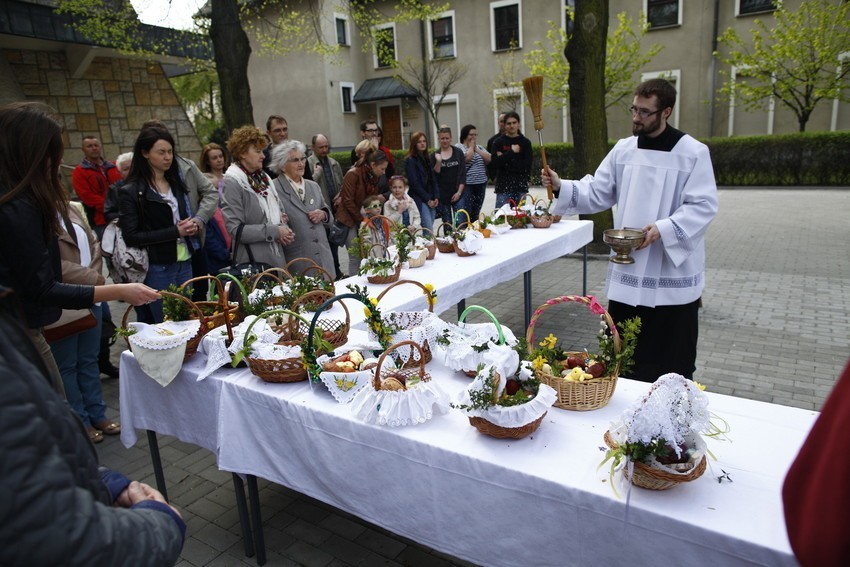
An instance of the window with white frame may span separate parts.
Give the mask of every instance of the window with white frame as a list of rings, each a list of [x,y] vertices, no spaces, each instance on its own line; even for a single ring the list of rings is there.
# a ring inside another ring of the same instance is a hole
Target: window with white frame
[[[347,15],[336,13],[334,13],[335,30],[337,45],[350,46],[348,20]]]
[[[356,107],[353,101],[355,90],[355,85],[350,82],[340,82],[341,107],[343,113],[352,113],[356,112]]]
[[[775,0],[736,0],[736,14],[740,16],[753,14],[757,14],[771,12],[776,9],[776,4]]]
[[[671,70],[643,73],[641,75],[641,82],[655,78],[661,78],[666,80],[671,83],[677,92],[677,101],[674,106],[673,111],[667,122],[674,127],[678,127],[681,90],[680,86],[681,84],[681,70],[675,69],[676,70]]]
[[[647,20],[650,29],[656,29],[682,25],[682,4],[681,0],[645,0],[644,9],[647,16]]]
[[[502,0],[490,3],[491,35],[491,46],[493,51],[503,51],[522,47],[522,5],[521,0]]]
[[[524,92],[522,88],[516,87],[510,87],[506,88],[493,89],[493,106],[496,116],[502,112],[515,111],[522,117],[525,104]]]
[[[372,31],[374,43],[374,64],[375,68],[385,68],[392,67],[397,59],[396,40],[396,31],[395,22],[373,27]]]
[[[432,59],[449,58],[457,56],[456,50],[455,33],[455,20],[454,11],[450,10],[441,14],[439,18],[431,21],[428,27],[429,35],[429,42]]]

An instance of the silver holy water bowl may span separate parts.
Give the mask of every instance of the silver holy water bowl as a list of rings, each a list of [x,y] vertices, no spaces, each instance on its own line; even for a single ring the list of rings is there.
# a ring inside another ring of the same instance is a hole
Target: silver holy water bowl
[[[625,228],[623,229],[608,229],[603,232],[603,240],[617,255],[610,258],[611,262],[622,264],[630,264],[634,263],[634,259],[630,256],[630,252],[638,247],[644,240],[646,233],[645,231],[636,229]]]

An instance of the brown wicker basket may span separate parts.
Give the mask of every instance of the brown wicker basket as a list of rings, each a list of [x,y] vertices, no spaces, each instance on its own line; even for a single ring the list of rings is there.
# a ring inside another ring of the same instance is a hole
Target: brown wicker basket
[[[598,409],[607,405],[615,390],[619,372],[619,364],[609,370],[609,375],[580,382],[568,381],[560,377],[538,371],[534,373],[540,381],[548,385],[554,389],[558,396],[554,406],[563,409],[578,411],[588,411]],[[534,347],[534,329],[542,313],[550,307],[564,303],[573,302],[590,306],[593,299],[587,296],[561,296],[549,300],[534,312],[530,320],[526,335],[526,340],[530,350]],[[612,332],[613,336],[615,352],[619,352],[621,347],[621,341],[615,325],[609,314],[604,310],[603,316]],[[567,355],[577,355],[585,353],[572,352]]]
[[[397,263],[394,273],[386,275],[366,275],[367,281],[373,284],[388,284],[393,283],[399,280],[401,268],[401,264]],[[362,246],[361,249],[361,259],[371,255],[371,250],[377,247],[381,247],[383,250],[382,258],[388,259],[387,247],[379,243],[374,243],[369,250],[369,254],[362,254]]]
[[[392,345],[382,353],[378,360],[375,370],[373,381],[373,387],[375,391],[388,388],[383,388],[383,381],[388,378],[394,378],[402,384],[405,391],[407,379],[413,376],[417,376],[422,382],[427,382],[431,380],[430,376],[425,370],[426,360],[421,347],[415,341],[402,341]],[[386,357],[392,352],[401,347],[406,347],[420,352],[419,360],[415,361],[412,355],[407,362],[400,367],[389,370],[383,368]]]
[[[685,474],[678,474],[653,467],[641,462],[634,462],[634,470],[632,482],[637,486],[652,490],[666,490],[675,487],[676,485],[695,480],[703,475],[707,467],[706,456],[702,455],[699,462],[689,471]],[[615,449],[619,445],[611,438],[610,431],[606,431],[604,435],[604,441],[609,448]]]
[[[532,225],[536,228],[549,228],[554,223],[552,215],[530,215],[529,218]]]
[[[323,339],[330,343],[334,348],[338,348],[347,343],[350,329],[350,314],[344,302],[339,302],[345,313],[345,320],[331,319],[317,319],[316,326],[321,330]],[[317,290],[304,294],[293,303],[292,311],[299,312],[299,307],[305,304],[314,303],[320,305],[331,299],[324,296],[327,292]],[[309,324],[290,316],[289,325],[291,340],[303,342],[309,331]]]
[[[399,280],[385,289],[377,297],[376,299],[379,303],[383,297],[392,289],[405,284],[409,284],[417,286],[421,289],[426,297],[428,305],[428,312],[433,312],[434,303],[430,300],[430,294],[427,288],[420,282],[413,280]],[[420,346],[423,353],[424,364],[430,362],[433,358],[432,351],[427,340]],[[402,330],[410,330],[415,327],[412,326]]]
[[[508,427],[497,425],[482,417],[476,416],[468,416],[470,424],[482,433],[496,438],[505,439],[520,439],[529,435],[538,429],[543,419],[548,412],[544,412],[539,418],[527,424],[516,427]],[[498,383],[501,379],[500,373],[495,372],[493,379],[493,401],[496,401]]]
[[[414,232],[414,238],[416,233],[421,232],[426,233],[426,232],[431,234],[430,240],[430,244],[426,246],[427,254],[427,260],[432,260],[435,258],[437,249],[434,232],[430,229],[425,227],[421,227]]]
[[[179,287],[184,288],[197,281],[210,280],[215,282],[216,292],[218,299],[215,301],[201,301],[193,302],[202,312],[206,309],[210,309],[214,310],[214,314],[205,316],[205,323],[207,328],[204,334],[210,330],[225,324],[227,322],[229,327],[237,325],[244,319],[244,315],[238,305],[229,304],[223,283],[216,277],[208,275],[191,278],[184,283]]]
[[[457,241],[453,239],[452,245],[457,256],[462,257],[468,257],[475,255],[474,251],[472,254],[461,249]]]
[[[276,383],[290,383],[302,381],[307,379],[307,372],[301,356],[283,359],[264,359],[246,356],[245,359],[252,373],[267,382]],[[253,325],[262,318],[277,314],[284,314],[295,315],[292,311],[280,309],[265,312],[255,319],[246,330],[245,337],[249,336]],[[277,343],[286,346],[296,346],[300,341],[281,338]]]
[[[435,234],[435,241],[438,250],[443,253],[455,253],[454,242],[454,238],[452,234],[453,227],[448,223],[442,223],[438,228]],[[440,237],[440,230],[443,230],[443,235]],[[445,227],[448,227],[449,231],[447,234]]]

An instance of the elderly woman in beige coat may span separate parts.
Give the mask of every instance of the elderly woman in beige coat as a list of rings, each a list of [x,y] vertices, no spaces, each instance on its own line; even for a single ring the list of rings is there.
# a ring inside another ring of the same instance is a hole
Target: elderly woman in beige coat
[[[284,247],[297,239],[287,222],[287,211],[282,194],[262,168],[263,150],[267,144],[265,136],[255,126],[244,126],[234,130],[226,145],[234,161],[225,172],[222,190],[222,210],[227,230],[232,239],[233,253],[237,264],[249,262],[249,249],[255,262],[266,263],[273,267],[283,267],[287,264]],[[240,225],[244,225],[238,247],[236,241]]]
[[[327,271],[332,277],[335,272],[333,260],[327,236],[326,227],[334,221],[329,204],[325,202],[320,186],[316,182],[303,178],[306,163],[305,144],[295,140],[287,140],[275,147],[271,155],[270,169],[280,174],[274,181],[274,185],[288,214],[288,223],[296,237],[294,241],[284,246],[284,252],[289,261],[299,258],[311,260]],[[289,270],[293,274],[303,273],[312,263],[305,261],[292,263]]]

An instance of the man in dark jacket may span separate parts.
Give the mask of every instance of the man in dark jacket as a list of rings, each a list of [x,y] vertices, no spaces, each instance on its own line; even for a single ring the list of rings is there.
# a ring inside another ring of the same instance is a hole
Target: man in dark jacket
[[[7,567],[20,565],[141,566],[173,565],[179,557],[185,535],[185,524],[176,509],[167,504],[159,492],[147,485],[130,481],[121,474],[98,467],[96,452],[79,420],[50,386],[44,366],[17,319],[12,290],[1,285],[9,280],[0,272],[0,456],[0,564]]]
[[[520,117],[515,111],[505,112],[505,133],[494,141],[492,149],[492,156],[491,163],[496,173],[495,185],[496,201],[497,209],[511,200],[518,204],[522,195],[528,192],[529,180],[533,159],[531,141],[520,133]]]

